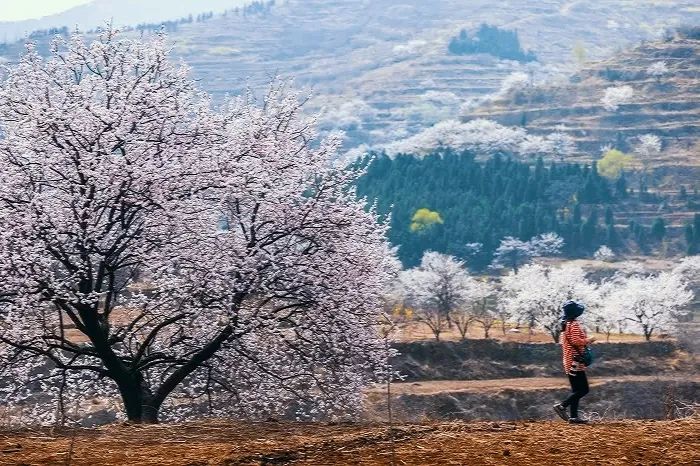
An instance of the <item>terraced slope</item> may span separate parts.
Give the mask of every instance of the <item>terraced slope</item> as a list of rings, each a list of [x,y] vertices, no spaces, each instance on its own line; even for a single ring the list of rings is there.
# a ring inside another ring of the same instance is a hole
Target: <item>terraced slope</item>
[[[442,0],[428,2],[421,0],[277,0],[274,6],[260,14],[245,15],[232,11],[202,23],[183,24],[171,34],[177,54],[190,64],[203,86],[217,97],[230,93],[238,93],[249,83],[255,88],[263,87],[273,73],[296,76],[298,84],[313,86],[316,97],[309,105],[310,112],[328,107],[323,119],[324,128],[339,127],[348,130],[351,138],[349,145],[383,143],[415,132],[442,119],[458,117],[463,103],[498,89],[504,77],[516,70],[527,70],[526,65],[495,59],[489,56],[450,56],[447,50],[448,40],[462,28],[475,28],[483,22],[518,30],[524,48],[533,50],[541,61],[534,71],[538,77],[570,71],[573,64],[572,48],[577,44],[583,45],[590,59],[607,57],[617,49],[658,35],[664,28],[682,23],[700,23],[700,12],[694,0],[609,0],[593,2],[578,0],[515,0],[506,2]],[[0,47],[0,54],[14,61],[21,50],[21,43]]]
[[[440,120],[459,116],[462,103],[498,90],[503,79],[513,72],[531,69],[524,65],[487,56],[452,56],[447,53],[447,42],[460,28],[474,28],[484,21],[518,30],[525,47],[534,51],[542,62],[533,71],[541,80],[553,73],[573,71],[572,48],[578,43],[584,44],[590,58],[607,57],[617,48],[651,37],[667,25],[690,20],[700,21],[700,12],[693,9],[690,2],[629,2],[622,0],[599,2],[555,1],[528,2],[523,0],[508,2],[473,1],[468,4],[454,0],[431,2],[408,0],[397,2],[386,0],[354,2],[331,0],[291,0],[274,7],[264,16],[242,18],[231,14],[202,25],[186,26],[175,38],[178,44],[177,52],[191,65],[206,87],[216,95],[239,91],[248,82],[260,88],[271,74],[295,75],[300,84],[312,86],[317,94],[310,106],[311,111],[327,107],[323,125],[349,130],[352,144],[386,142],[421,129]]]
[[[607,144],[625,151],[633,149],[640,135],[648,133],[656,134],[663,140],[662,153],[641,161],[663,172],[673,172],[675,182],[695,183],[700,173],[700,69],[700,40],[676,38],[672,40],[646,43],[589,66],[574,75],[568,83],[562,85],[527,89],[498,101],[469,115],[469,118],[492,118],[505,124],[522,125],[532,132],[549,132],[563,123],[568,131],[578,142],[582,159],[598,158],[600,146]],[[608,87],[630,86],[634,93],[631,101],[620,105],[616,111],[606,110],[601,100]],[[656,78],[648,72],[650,65],[664,62],[669,72]]]

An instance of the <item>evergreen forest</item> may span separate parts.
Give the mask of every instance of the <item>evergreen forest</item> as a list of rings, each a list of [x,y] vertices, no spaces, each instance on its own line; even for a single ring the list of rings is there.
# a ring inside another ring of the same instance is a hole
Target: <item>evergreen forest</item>
[[[433,250],[468,259],[471,266],[481,268],[489,264],[494,251],[505,236],[513,236],[525,240],[542,233],[555,232],[564,238],[566,256],[589,255],[602,244],[615,248],[621,246],[621,233],[643,244],[652,240],[650,229],[636,223],[622,233],[615,228],[614,209],[616,203],[630,195],[624,173],[617,181],[611,181],[599,175],[595,165],[548,162],[538,159],[534,164],[518,161],[508,156],[496,155],[483,162],[476,160],[472,153],[442,150],[425,157],[403,155],[393,158],[380,154],[369,155],[356,163],[367,170],[357,181],[357,194],[375,204],[380,216],[391,214],[390,237],[392,244],[399,246],[399,256],[405,267],[416,266],[425,250]],[[474,243],[481,243],[480,251],[475,253]],[[663,234],[657,226],[657,235]]]
[[[517,31],[499,29],[498,27],[486,24],[482,24],[472,38],[466,30],[462,29],[459,35],[451,39],[448,48],[450,53],[456,55],[464,55],[484,53],[500,58],[522,62],[536,61],[536,57],[534,53],[530,51],[524,51],[521,46]]]

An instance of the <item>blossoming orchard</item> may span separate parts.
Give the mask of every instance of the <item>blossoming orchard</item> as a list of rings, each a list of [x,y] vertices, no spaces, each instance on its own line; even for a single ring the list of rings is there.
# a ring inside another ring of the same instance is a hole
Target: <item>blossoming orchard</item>
[[[319,140],[311,122],[300,115],[302,96],[289,90],[286,82],[275,81],[259,104],[250,94],[232,99],[216,111],[182,66],[172,64],[164,36],[148,41],[123,39],[110,28],[90,44],[79,34],[54,42],[50,58],[44,59],[31,46],[18,64],[10,68],[0,90],[0,218],[1,368],[5,381],[0,396],[9,416],[28,416],[45,423],[66,422],[86,416],[92,404],[122,400],[117,409],[133,422],[154,422],[200,414],[233,414],[256,419],[290,412],[298,417],[339,416],[357,411],[363,386],[383,373],[386,350],[376,330],[383,290],[393,274],[395,261],[385,240],[385,228],[349,188],[357,173],[332,167],[338,139]]]
[[[574,298],[588,307],[581,322],[610,341],[611,333],[635,332],[642,341],[673,332],[688,314],[700,276],[698,255],[650,272],[643,262],[626,269],[612,210],[606,211],[607,246],[596,232],[597,216],[592,199],[611,195],[595,164],[583,168],[561,160],[545,168],[543,157],[563,160],[579,152],[572,135],[563,125],[547,136],[483,119],[444,121],[385,147],[388,155],[366,156],[381,163],[370,182],[388,185],[375,199],[362,190],[362,179],[373,173],[371,164],[340,164],[342,136],[321,132],[302,109],[309,96],[293,89],[290,81],[275,78],[260,98],[253,89],[215,104],[198,86],[187,67],[173,62],[167,38],[161,33],[145,40],[129,39],[110,26],[90,41],[78,33],[54,40],[47,57],[30,44],[17,64],[5,66],[0,77],[0,416],[10,424],[77,425],[100,411],[138,424],[205,416],[232,416],[239,419],[346,419],[358,415],[377,381],[387,388],[387,413],[391,410],[391,383],[397,376],[391,332],[408,330],[405,343],[424,349],[418,339],[517,338],[521,326],[553,343],[559,341],[563,302]],[[661,157],[662,139],[650,133],[639,137],[635,152],[645,163]],[[632,87],[608,87],[601,102],[612,112],[632,100]],[[434,153],[437,146],[494,157],[483,163],[468,154]],[[440,189],[460,189],[440,207]],[[697,214],[686,235],[694,243],[699,226]],[[423,172],[421,166],[444,177],[446,188]],[[505,86],[514,92],[526,77],[521,73]],[[571,200],[574,204],[547,204],[550,195]],[[424,164],[444,158],[455,157],[448,165]],[[513,160],[539,157],[534,167]],[[588,250],[572,243],[586,235]],[[429,99],[444,101],[450,96],[434,92]],[[391,222],[403,214],[404,231]],[[590,218],[582,222],[581,198]],[[665,74],[660,64],[647,73]],[[624,178],[618,190],[628,196]]]

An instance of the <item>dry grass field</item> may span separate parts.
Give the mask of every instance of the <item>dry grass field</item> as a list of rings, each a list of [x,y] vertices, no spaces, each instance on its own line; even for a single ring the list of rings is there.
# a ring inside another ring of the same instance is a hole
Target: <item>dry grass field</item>
[[[600,464],[609,465],[649,464],[666,465],[691,465],[700,463],[700,419],[674,421],[633,421],[602,423],[585,426],[571,426],[562,422],[541,422],[523,423],[503,422],[403,424],[391,430],[385,425],[367,424],[230,423],[221,421],[215,422],[150,426],[116,425],[90,430],[40,430],[0,433],[0,465],[158,465],[282,465],[466,465]]]

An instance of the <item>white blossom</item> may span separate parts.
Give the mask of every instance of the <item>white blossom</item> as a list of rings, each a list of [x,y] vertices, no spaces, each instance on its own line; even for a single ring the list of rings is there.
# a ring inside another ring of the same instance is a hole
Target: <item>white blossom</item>
[[[454,313],[464,308],[473,301],[480,298],[482,289],[479,285],[469,274],[464,263],[451,256],[435,252],[427,251],[423,256],[420,266],[400,273],[400,279],[404,292],[406,303],[415,310],[419,321],[426,323],[432,330],[437,340],[446,325],[452,325]]]
[[[452,119],[442,121],[412,136],[387,144],[383,148],[388,155],[393,156],[404,154],[426,155],[440,148],[449,148],[457,150],[467,150],[481,156],[499,153],[508,153],[530,158],[537,156],[558,156],[565,159],[576,152],[576,145],[572,136],[565,132],[563,128],[559,128],[554,132],[543,136],[527,134],[525,128],[505,126],[490,120],[480,118],[464,122]]]
[[[508,96],[515,92],[525,89],[531,85],[531,77],[526,73],[518,71],[510,74],[501,82],[501,86],[496,96],[503,98]]]
[[[627,328],[627,322],[623,313],[624,309],[614,304],[610,301],[610,296],[618,290],[624,280],[620,275],[615,275],[612,279],[604,280],[599,286],[597,290],[597,300],[592,301],[589,307],[591,316],[589,320],[598,330],[606,335],[606,340],[609,341],[610,335],[615,331],[621,333]]]
[[[643,160],[652,158],[658,155],[661,151],[662,144],[661,140],[658,136],[651,134],[645,134],[639,137],[639,144],[634,148],[634,152],[642,158]]]
[[[496,269],[503,268],[510,268],[515,272],[523,265],[529,263],[533,257],[542,257],[558,255],[564,245],[564,239],[555,233],[550,232],[536,236],[527,241],[523,241],[513,237],[507,237],[503,238],[495,252],[491,267]]]
[[[693,297],[693,292],[687,289],[687,284],[680,274],[672,272],[663,272],[657,275],[633,275],[628,277],[618,276],[615,281],[615,285],[607,296],[605,305],[616,315],[633,325],[649,340],[655,330],[670,331],[674,330],[680,316],[687,312],[686,306],[690,303]]]
[[[673,268],[672,272],[679,275],[689,281],[700,281],[700,255],[693,255],[685,257]]]
[[[552,267],[539,264],[528,264],[504,277],[502,281],[502,294],[500,298],[500,303],[509,313],[520,321],[527,322],[531,329],[538,325],[547,330],[556,342],[560,333],[561,305],[568,300],[574,300],[588,304],[597,302],[596,286],[587,280],[585,271],[580,267],[572,265],[563,265],[559,267]]]
[[[622,85],[624,86],[611,87],[605,88],[604,95],[601,99],[601,102],[604,108],[609,111],[617,111],[621,105],[630,103],[634,95],[634,91],[632,87],[628,85]]]
[[[557,156],[564,161],[576,153],[576,144],[574,138],[569,133],[565,132],[566,128],[559,126],[555,132],[551,133],[546,136],[546,141],[551,147],[551,155]]]
[[[257,418],[296,411],[300,417],[339,416],[355,412],[361,406],[363,387],[384,372],[385,344],[376,331],[384,292],[397,264],[385,240],[386,228],[349,187],[358,173],[337,169],[331,164],[340,140],[334,136],[318,141],[312,120],[301,117],[300,97],[284,82],[274,81],[260,104],[249,94],[229,100],[221,110],[211,111],[208,97],[198,90],[186,67],[171,64],[163,35],[150,42],[123,39],[111,28],[90,44],[77,33],[66,42],[56,42],[47,60],[30,48],[0,88],[0,262],[0,369],[6,381],[0,391],[3,406],[30,408],[40,423],[52,423],[71,412],[83,416],[93,400],[120,396],[125,414],[134,422],[151,422],[205,413]]]
[[[669,73],[670,71],[665,61],[659,61],[653,63],[647,68],[646,73],[651,76],[657,78],[657,79]]]
[[[614,259],[615,255],[613,251],[607,246],[603,244],[594,254],[594,259],[601,261],[609,261]]]
[[[506,127],[490,120],[476,119],[465,123],[454,120],[442,121],[419,133],[406,139],[392,143],[386,146],[386,152],[390,155],[405,153],[424,155],[429,153],[440,147],[447,147],[459,150],[469,150],[479,154],[492,154],[500,152],[514,152],[525,136],[525,131],[521,128]]]
[[[556,154],[555,146],[557,145],[557,142],[549,137],[545,137],[537,135],[528,134],[520,143],[518,147],[518,152],[526,158],[535,158],[541,156],[548,156]],[[559,138],[559,135],[554,138]],[[554,136],[551,134],[547,136]]]

